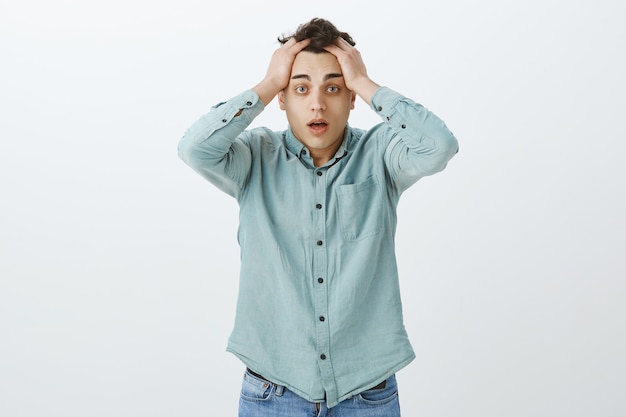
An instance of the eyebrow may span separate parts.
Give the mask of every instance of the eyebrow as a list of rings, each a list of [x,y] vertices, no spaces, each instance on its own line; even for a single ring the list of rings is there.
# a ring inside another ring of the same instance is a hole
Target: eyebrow
[[[297,74],[291,77],[292,80],[299,79],[305,79],[309,81],[311,81],[311,77],[309,75],[305,74]],[[324,81],[335,78],[339,78],[343,77],[343,75],[339,73],[331,73],[324,76]]]

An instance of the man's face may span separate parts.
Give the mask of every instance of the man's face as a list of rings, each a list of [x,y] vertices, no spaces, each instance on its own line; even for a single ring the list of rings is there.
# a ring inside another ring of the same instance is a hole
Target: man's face
[[[299,52],[293,63],[289,85],[278,95],[280,108],[285,111],[290,126],[294,134],[309,150],[313,156],[320,155],[325,155],[330,159],[341,143],[350,112],[353,108],[356,96],[346,88],[342,74],[341,68],[335,56],[330,53]]]

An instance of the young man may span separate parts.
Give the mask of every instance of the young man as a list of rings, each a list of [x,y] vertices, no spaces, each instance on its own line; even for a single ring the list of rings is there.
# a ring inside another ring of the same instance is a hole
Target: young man
[[[294,35],[280,40],[283,45],[273,54],[265,78],[252,89],[216,106],[190,128],[179,143],[179,156],[198,173],[238,200],[240,208],[239,243],[241,247],[240,287],[235,323],[227,348],[247,365],[241,392],[239,416],[400,416],[394,374],[415,358],[403,324],[394,246],[397,204],[401,193],[420,178],[441,171],[459,148],[456,139],[439,118],[415,102],[371,80],[353,40],[326,20],[315,19],[299,27]],[[275,96],[288,119],[288,130],[276,132],[266,128],[245,129]],[[358,95],[380,116],[383,122],[367,131],[350,127],[347,122]]]

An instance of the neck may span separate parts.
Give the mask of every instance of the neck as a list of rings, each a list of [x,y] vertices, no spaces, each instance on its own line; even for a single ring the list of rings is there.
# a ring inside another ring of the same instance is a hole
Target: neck
[[[323,149],[315,149],[313,150],[309,149],[310,154],[316,167],[321,167],[334,157],[341,144],[341,141],[331,148]]]

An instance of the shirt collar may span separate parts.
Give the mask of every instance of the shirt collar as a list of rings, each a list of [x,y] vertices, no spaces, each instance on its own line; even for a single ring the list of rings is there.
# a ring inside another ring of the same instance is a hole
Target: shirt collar
[[[302,150],[306,151],[306,147],[296,138],[292,131],[290,127],[286,132],[285,137],[285,144],[289,151],[298,157],[302,156]]]

